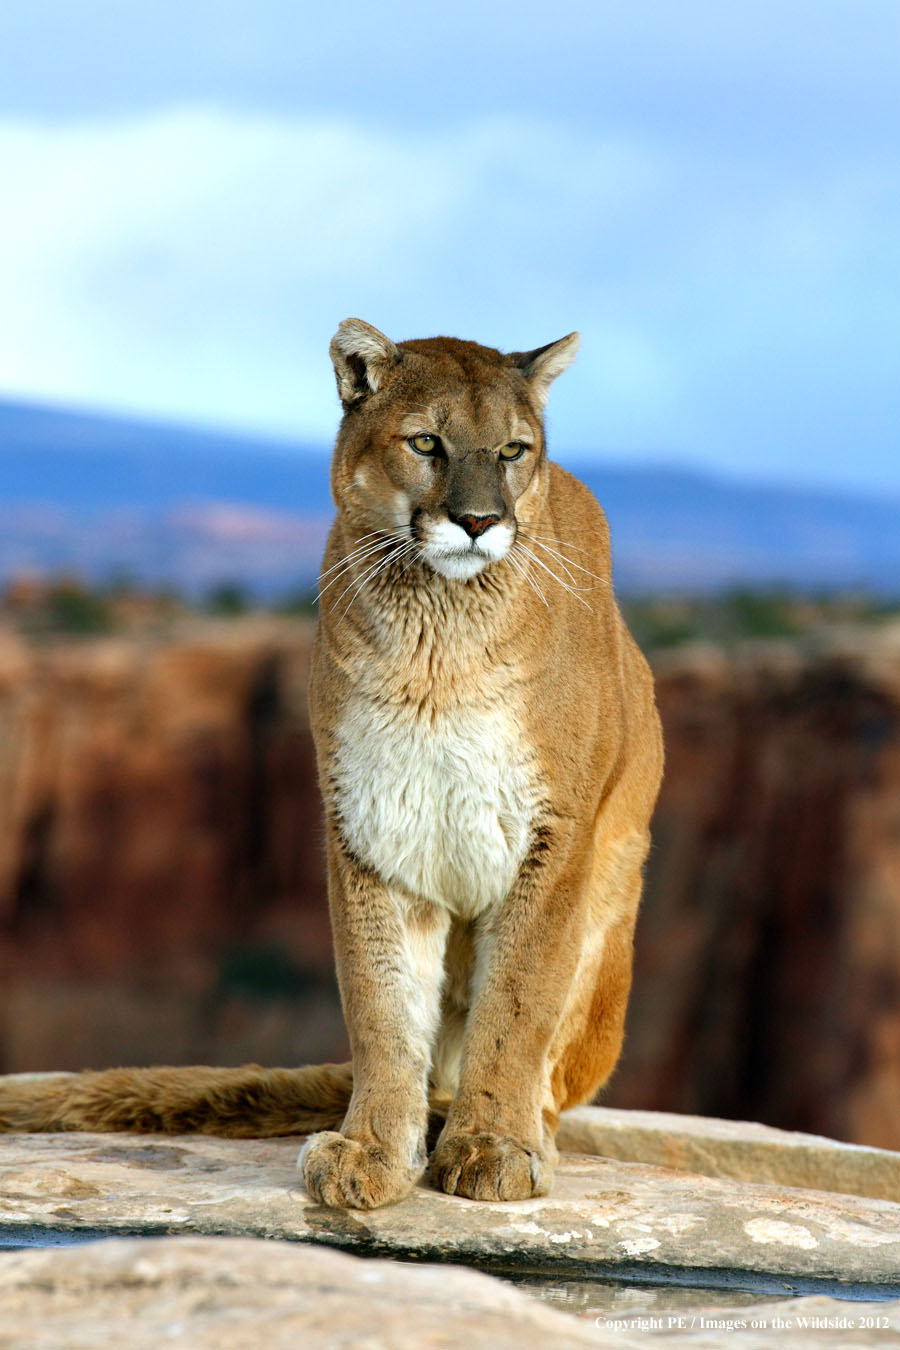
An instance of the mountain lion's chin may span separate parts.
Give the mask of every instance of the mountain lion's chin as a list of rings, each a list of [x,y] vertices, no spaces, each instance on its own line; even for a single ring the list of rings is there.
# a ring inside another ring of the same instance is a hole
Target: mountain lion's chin
[[[422,548],[422,557],[434,571],[450,579],[465,580],[475,576],[493,562],[499,561],[507,554],[514,540],[514,531],[508,524],[499,523],[488,529],[476,539],[469,539],[463,529],[448,520],[433,526]]]
[[[423,557],[433,571],[449,579],[458,580],[467,580],[478,574],[494,560],[491,556],[472,549],[455,553],[441,553],[424,548]]]

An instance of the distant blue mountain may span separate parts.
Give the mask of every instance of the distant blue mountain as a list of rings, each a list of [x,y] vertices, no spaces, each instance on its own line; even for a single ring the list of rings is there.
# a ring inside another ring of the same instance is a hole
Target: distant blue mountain
[[[72,568],[96,577],[124,569],[139,577],[195,587],[230,577],[265,592],[313,580],[332,511],[326,447],[274,441],[14,402],[0,402],[0,578],[20,570]],[[665,467],[633,467],[570,461],[569,466],[591,487],[611,519],[618,586],[632,590],[704,590],[724,585],[782,583],[796,587],[862,587],[895,595],[900,593],[900,503],[826,491],[760,484]]]
[[[774,485],[669,468],[572,465],[568,466],[584,480],[603,504],[611,523],[619,583],[638,588],[671,588],[780,583],[795,587],[867,588],[894,596],[900,594],[900,499],[877,499],[822,489]]]
[[[0,401],[0,502],[53,502],[75,511],[131,507],[158,510],[188,501],[208,500],[237,502],[265,508],[313,514],[331,511],[327,452],[321,447],[304,446],[159,423],[50,408],[32,404]]]

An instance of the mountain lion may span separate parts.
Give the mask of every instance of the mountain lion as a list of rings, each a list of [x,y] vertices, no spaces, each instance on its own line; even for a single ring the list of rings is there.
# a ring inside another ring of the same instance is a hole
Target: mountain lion
[[[294,1070],[180,1068],[114,1071],[0,1082],[0,1130],[102,1129],[191,1131],[240,1136],[309,1133],[298,1162],[309,1195],[324,1205],[367,1209],[402,1199],[426,1169],[428,1117],[443,1123],[429,1160],[432,1182],[451,1195],[514,1201],[549,1191],[556,1157],[554,1138],[561,1110],[594,1097],[619,1056],[631,976],[633,931],[662,763],[661,737],[650,675],[612,596],[607,520],[588,488],[546,457],[542,411],[551,383],[572,361],[579,335],[513,355],[448,337],[395,343],[360,319],[342,322],[330,346],[343,410],[330,480],[338,511],[325,556],[309,697],[326,816],[330,903],[338,973],[353,1063]]]

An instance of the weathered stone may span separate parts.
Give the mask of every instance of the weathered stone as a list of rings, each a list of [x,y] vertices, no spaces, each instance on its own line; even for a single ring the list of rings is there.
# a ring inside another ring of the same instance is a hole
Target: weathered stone
[[[848,1144],[818,1136],[785,1131],[754,1123],[663,1113],[596,1107],[580,1107],[563,1114],[557,1142],[563,1150],[747,1181],[820,1190],[900,1201],[900,1153]]]
[[[295,1350],[298,1346],[384,1350],[449,1350],[468,1344],[499,1350],[542,1350],[549,1344],[631,1349],[646,1344],[647,1334],[665,1335],[688,1347],[720,1347],[725,1343],[752,1350],[778,1342],[794,1347],[883,1345],[900,1331],[900,1303],[855,1304],[820,1298],[732,1308],[707,1307],[633,1317],[618,1315],[582,1321],[551,1309],[486,1275],[445,1266],[411,1267],[381,1260],[365,1261],[333,1251],[243,1238],[166,1238],[147,1241],[122,1239],[85,1248],[9,1254],[0,1261],[1,1350],[101,1350],[126,1344],[141,1350],[172,1344],[199,1350]]]
[[[239,1141],[181,1136],[160,1143],[130,1136],[74,1135],[8,1135],[0,1142],[0,1231],[24,1236],[60,1232],[229,1234],[280,1237],[321,1243],[367,1254],[447,1261],[513,1271],[582,1274],[605,1278],[674,1279],[693,1284],[742,1283],[762,1291],[831,1292],[838,1289],[900,1294],[900,1206],[890,1202],[725,1180],[575,1155],[563,1155],[551,1196],[501,1205],[463,1200],[420,1187],[401,1204],[372,1212],[340,1212],[314,1205],[299,1189],[295,1171],[297,1140]],[[4,1195],[3,1175],[14,1178]]]
[[[276,1347],[452,1347],[471,1342],[513,1350],[563,1337],[572,1345],[597,1345],[591,1329],[486,1276],[450,1268],[411,1269],[385,1261],[362,1261],[332,1251],[247,1239],[206,1239],[121,1240],[85,1249],[9,1255],[0,1262],[1,1346],[5,1350],[59,1350],[77,1347],[182,1345],[230,1350]]]
[[[562,1114],[557,1140],[560,1151],[697,1173],[707,1176],[856,1195],[900,1202],[900,1153],[854,1145],[813,1135],[784,1131],[757,1123],[584,1105]],[[146,1167],[150,1158],[178,1152],[158,1145],[153,1149],[145,1143],[136,1145]],[[64,1079],[68,1074],[15,1074],[21,1081]],[[121,1156],[122,1142],[114,1144],[116,1156]]]

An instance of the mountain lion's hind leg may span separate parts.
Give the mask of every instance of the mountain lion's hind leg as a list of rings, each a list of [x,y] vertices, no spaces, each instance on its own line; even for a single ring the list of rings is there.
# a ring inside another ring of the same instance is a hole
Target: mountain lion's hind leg
[[[329,843],[332,921],[338,974],[352,1051],[354,1092],[340,1132],[324,1132],[310,1136],[297,1163],[310,1196],[319,1203],[338,1208],[373,1208],[400,1200],[413,1186],[426,1165],[427,1089],[431,1053],[438,1019],[448,914],[434,906],[411,908],[404,899],[348,856],[334,837]]]
[[[609,1078],[618,1061],[624,1037],[625,1019],[632,972],[634,915],[629,915],[608,928],[595,930],[585,948],[570,1000],[551,1049],[551,1092],[555,1116],[573,1106],[592,1100]],[[637,877],[635,889],[639,893],[641,879]]]

